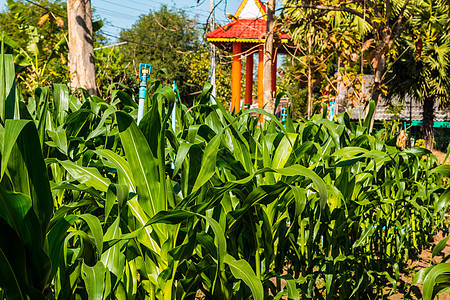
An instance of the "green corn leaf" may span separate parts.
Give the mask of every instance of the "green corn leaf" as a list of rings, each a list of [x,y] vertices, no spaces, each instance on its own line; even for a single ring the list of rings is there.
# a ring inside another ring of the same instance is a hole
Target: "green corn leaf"
[[[225,263],[229,266],[232,273],[235,278],[243,280],[247,286],[252,290],[253,299],[258,300],[264,300],[264,292],[262,284],[260,280],[256,276],[253,270],[248,262],[242,259],[240,260],[235,260],[230,254],[226,254],[224,258]]]
[[[78,218],[78,216],[74,215],[68,215],[61,219],[52,227],[47,236],[47,240],[49,245],[49,256],[52,262],[52,270],[49,277],[51,281],[58,270],[59,264],[55,263],[60,261],[61,249],[64,243],[64,240],[66,236],[67,231]]]
[[[303,166],[299,165],[294,165],[281,169],[274,169],[274,171],[282,175],[287,176],[299,176],[297,175],[303,176],[312,180],[319,193],[320,199],[320,205],[321,209],[325,208],[327,202],[328,194],[326,186],[323,180],[315,173],[311,170]]]
[[[26,216],[32,208],[32,202],[30,198],[22,194],[9,192],[0,185],[0,217],[15,230],[18,235],[24,242],[28,242],[30,243],[33,238],[32,235],[33,228],[29,228],[26,223]]]
[[[293,192],[294,197],[295,201],[295,216],[296,218],[301,215],[305,208],[307,203],[306,191],[302,188],[296,187],[297,186],[292,186],[291,189]]]
[[[423,283],[426,277],[429,272],[433,267],[434,266],[430,266],[425,268],[424,268],[418,271],[414,276],[412,282],[412,284]]]
[[[296,287],[296,283],[294,279],[289,279],[291,280],[286,280],[286,285],[288,293],[288,299],[293,300],[299,300],[300,298],[299,292]]]
[[[136,190],[132,172],[129,164],[123,157],[112,151],[108,149],[98,149],[93,152],[108,160],[117,170],[119,179],[119,183],[128,186],[131,192],[136,192]]]
[[[157,253],[160,251],[160,247],[154,240],[152,236],[152,231],[150,227],[146,226],[149,219],[147,215],[144,211],[142,207],[138,202],[136,196],[134,198],[128,201],[127,204],[131,211],[131,212],[136,219],[138,224],[142,229],[138,229],[135,234],[139,235],[139,241],[147,247]]]
[[[129,190],[128,186],[124,185],[119,185],[111,184],[108,188],[106,196],[105,207],[105,220],[108,220],[109,215],[117,199],[118,210],[119,214],[128,199],[129,191]]]
[[[375,231],[375,227],[367,227],[369,228],[365,228],[362,233],[360,238],[356,241],[355,242],[352,247],[354,249],[364,245],[367,243],[367,239],[371,237],[374,233]]]
[[[69,93],[68,88],[66,84],[53,84],[53,96],[54,110],[53,115],[54,113],[54,118],[58,120],[58,125],[62,125],[66,119],[69,111]]]
[[[46,131],[49,136],[52,140],[53,141],[52,143],[48,142],[45,142],[49,145],[53,147],[57,147],[59,151],[67,156],[68,156],[68,146],[66,134],[65,130],[60,126],[54,131],[48,130]]]
[[[293,145],[298,135],[294,134],[290,133],[292,134],[286,134],[278,145],[275,151],[272,161],[272,165],[271,167],[276,169],[281,168],[283,168],[288,160],[290,155],[291,155],[293,149]]]
[[[441,263],[441,264],[434,266],[428,273],[425,278],[423,285],[423,300],[431,300],[433,296],[433,292],[437,292],[439,290],[450,286],[450,263]],[[436,285],[439,284],[439,287]]]
[[[450,165],[441,165],[435,168],[430,171],[430,174],[438,173],[444,175],[442,176],[450,177]]]
[[[433,249],[432,253],[432,257],[434,257],[440,253],[446,246],[447,242],[450,237],[450,236],[447,236],[447,237],[441,240]]]
[[[435,213],[439,212],[444,209],[446,209],[449,207],[450,203],[450,188],[443,193],[441,195],[437,201],[435,203],[434,207],[434,211]]]
[[[0,247],[0,284],[5,291],[8,299],[27,299],[26,296],[22,293],[22,289],[23,285],[19,282],[17,277],[19,276],[15,271],[13,267],[10,263],[8,258]]]
[[[31,121],[27,120],[17,120],[13,122],[7,122],[6,129],[4,133],[4,143],[2,148],[1,167],[1,174],[0,178],[3,178],[11,152],[18,138],[22,131]]]
[[[225,237],[225,234],[223,230],[217,221],[210,217],[207,216],[197,215],[205,219],[207,223],[211,228],[214,232],[215,236],[218,257],[219,265],[219,269],[220,271],[224,271],[224,265],[225,257],[227,253],[227,245]]]
[[[219,133],[209,142],[205,149],[202,161],[201,168],[194,185],[192,192],[193,193],[196,191],[207,182],[208,182],[210,178],[214,175],[216,166],[216,160],[217,154],[221,140],[222,133]]]
[[[6,157],[4,162],[2,156],[2,163],[3,173],[7,168],[14,171],[10,173],[15,192],[20,192],[30,197],[32,201],[32,207],[41,225],[42,232],[47,232],[47,227],[53,212],[53,202],[46,166],[42,154],[38,134],[35,126],[32,121],[16,120],[6,120],[5,129],[4,153]]]
[[[38,129],[39,137],[41,148],[42,150],[45,137],[45,128],[47,123],[47,119],[48,113],[47,113],[50,96],[50,92],[49,88],[45,87],[39,87],[35,92],[35,99],[39,98],[39,106],[41,106],[39,119],[38,122]]]
[[[368,101],[368,107],[369,105],[368,112],[366,115],[366,118],[365,118],[363,126],[367,128],[369,128],[373,115],[375,111],[375,102],[373,101]]]
[[[335,151],[332,155],[333,156],[339,156],[347,159],[349,158],[353,158],[353,157],[358,155],[367,153],[368,151],[368,150],[363,148],[357,147],[346,147]]]
[[[126,157],[133,175],[137,190],[139,203],[143,208],[149,217],[153,217],[158,212],[166,209],[166,205],[164,195],[160,195],[160,187],[158,165],[158,160],[154,158],[151,150],[143,134],[131,117],[125,113],[117,111],[116,115],[119,128],[119,133],[125,152]]]
[[[81,270],[81,274],[86,286],[86,290],[89,297],[89,299],[96,299],[100,300],[103,299],[104,284],[105,278],[106,269],[100,260],[94,267],[90,267],[83,262]]]
[[[338,127],[330,121],[327,119],[322,119],[317,122],[317,123],[322,125],[326,128],[332,139],[335,145],[336,149],[340,149],[341,148],[340,143],[340,139],[339,134],[337,130]]]
[[[0,57],[0,122],[4,124],[7,119],[13,119],[15,116],[16,105],[16,88],[15,77],[14,60],[12,55],[3,53]]]
[[[88,225],[94,240],[97,252],[97,256],[99,260],[101,255],[102,254],[103,240],[103,233],[102,228],[100,222],[98,218],[92,215],[88,214],[83,214],[79,216],[79,217],[85,221]]]
[[[117,96],[121,102],[124,106],[128,106],[132,107],[136,109],[138,108],[138,106],[134,100],[126,93],[120,90],[117,90],[116,93]]]
[[[125,241],[121,241],[104,252],[101,257],[101,261],[106,268],[114,274],[118,279],[122,278],[124,270],[125,262],[125,255],[121,251],[122,246],[124,245]],[[104,240],[109,240],[116,239],[120,238],[121,234],[121,230],[119,225],[120,223],[120,215],[109,228],[104,235]]]
[[[186,157],[189,152],[190,149],[193,144],[187,143],[181,143],[177,152],[174,166],[174,170],[173,175],[177,174],[181,167],[183,162],[184,162]]]
[[[58,161],[65,170],[76,180],[81,183],[85,184],[94,188],[101,191],[107,191],[108,187],[111,182],[108,178],[103,177],[97,169],[93,167],[83,167],[76,164],[68,160],[63,161]]]
[[[162,211],[153,217],[147,222],[146,226],[149,225],[158,223],[171,224],[178,224],[182,222],[188,218],[195,215],[195,213],[187,211],[181,210],[173,210],[171,211]]]
[[[2,228],[3,241],[0,246],[4,254],[9,256],[9,263],[18,277],[18,281],[25,285],[29,284],[37,290],[43,289],[46,283],[51,270],[50,262],[47,255],[43,250],[43,238],[38,220],[32,208],[32,201],[28,196],[18,193],[9,192],[0,185],[0,224]],[[20,264],[25,264],[25,270],[15,270]],[[27,258],[20,256],[22,252],[27,254]],[[23,287],[27,294],[29,291]],[[2,226],[7,223],[10,226]],[[23,260],[19,263],[17,260]]]

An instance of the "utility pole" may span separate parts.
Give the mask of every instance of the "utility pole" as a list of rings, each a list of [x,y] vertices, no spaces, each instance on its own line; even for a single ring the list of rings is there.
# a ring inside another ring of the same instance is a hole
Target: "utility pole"
[[[312,21],[310,21],[308,29],[308,106],[307,115],[309,121],[310,117],[311,119],[313,106],[312,93],[312,78],[311,63],[312,43],[311,22]],[[339,107],[337,101],[335,101],[335,108],[337,112]],[[312,12],[311,8],[310,7],[309,12],[310,16]],[[338,69],[339,67],[339,61],[338,63]]]
[[[274,113],[274,106],[272,84],[272,71],[274,60],[273,54],[274,55],[273,43],[274,35],[274,20],[275,4],[275,0],[268,0],[266,14],[267,12],[267,17],[266,36],[264,50],[264,61],[263,80],[264,100],[265,110],[270,113]]]
[[[90,0],[67,0],[68,23],[69,35],[69,56],[71,87],[74,88],[83,88],[87,90],[89,94],[97,95],[97,88],[95,70],[93,40],[93,32],[91,8],[91,4]]]
[[[211,100],[213,104],[215,104],[216,90],[216,56],[215,58],[216,54],[215,46],[212,42],[210,45],[210,82],[213,87],[211,95],[213,96]],[[215,29],[215,25],[214,0],[210,0],[210,31],[212,31]]]

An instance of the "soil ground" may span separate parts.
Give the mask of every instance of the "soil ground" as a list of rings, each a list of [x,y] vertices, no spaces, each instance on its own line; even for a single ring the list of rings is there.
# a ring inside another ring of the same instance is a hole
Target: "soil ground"
[[[434,241],[430,248],[425,250],[420,254],[419,259],[415,261],[411,261],[409,265],[411,272],[407,274],[402,274],[398,289],[390,296],[386,299],[398,300],[399,299],[422,299],[422,284],[411,285],[415,273],[421,269],[428,267],[431,263],[435,264],[441,261],[443,257],[450,255],[450,240],[447,241],[447,245],[439,255],[432,259],[432,250],[435,245],[444,238],[442,231],[434,236]],[[447,153],[437,151],[433,151],[433,153],[438,159],[439,163],[450,164],[450,157],[444,162]],[[439,300],[450,300],[450,291],[448,291],[439,296]]]
[[[444,158],[445,160],[446,153],[438,151],[433,151],[433,153],[437,158],[440,164],[444,163]],[[445,164],[450,164],[450,155],[445,162]]]
[[[387,297],[386,299],[396,300],[403,299],[422,299],[422,284],[411,285],[414,274],[418,271],[431,265],[429,263],[435,264],[440,262],[442,258],[450,254],[450,240],[448,241],[446,246],[441,253],[434,258],[432,258],[432,250],[435,245],[444,238],[442,231],[434,236],[434,241],[429,249],[423,251],[420,255],[418,260],[410,262],[410,273],[401,275],[400,281],[398,285],[398,289],[392,295]],[[450,291],[447,291],[441,295],[440,294],[439,300],[450,300]]]

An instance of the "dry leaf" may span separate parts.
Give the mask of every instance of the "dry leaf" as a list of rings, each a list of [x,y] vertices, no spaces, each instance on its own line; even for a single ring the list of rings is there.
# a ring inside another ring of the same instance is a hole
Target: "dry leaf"
[[[64,21],[60,18],[58,17],[56,20],[56,22],[57,26],[62,28],[63,26],[64,28]]]
[[[374,39],[370,39],[366,41],[365,41],[362,48],[362,51],[364,51],[368,50],[373,40]]]
[[[49,14],[48,13],[44,15],[39,19],[38,24],[41,27],[47,22],[49,18]]]

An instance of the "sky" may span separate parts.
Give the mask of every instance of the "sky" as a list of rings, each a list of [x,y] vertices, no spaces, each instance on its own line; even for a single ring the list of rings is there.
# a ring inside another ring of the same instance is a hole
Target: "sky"
[[[112,36],[118,36],[121,29],[129,29],[137,21],[139,15],[148,13],[151,10],[157,10],[164,4],[171,8],[184,9],[189,16],[199,22],[200,26],[207,22],[210,11],[210,0],[200,0],[197,4],[197,0],[189,0],[167,1],[161,0],[157,1],[153,0],[126,1],[116,0],[91,0],[92,5],[95,9],[97,14],[103,19],[107,21],[103,29],[105,33],[109,34],[112,41],[116,39]],[[229,21],[226,17],[226,13],[234,13],[242,0],[214,0],[217,6],[215,13],[216,21],[220,24],[224,24]]]
[[[139,15],[148,13],[151,10],[158,10],[164,3],[170,8],[177,8],[185,10],[190,17],[195,19],[201,24],[206,24],[210,11],[210,0],[199,0],[199,3],[195,0],[180,0],[176,1],[172,0],[167,1],[161,0],[141,0],[137,1],[131,0],[127,1],[119,0],[91,0],[91,4],[95,9],[95,14],[104,20],[103,32],[107,35],[111,43],[116,42],[121,29],[129,29],[138,19]],[[223,25],[230,21],[226,17],[226,13],[234,14],[242,0],[214,0],[216,7],[215,14],[216,22]],[[5,10],[6,4],[6,0],[0,0],[0,8]],[[40,2],[37,0],[29,0],[35,2]]]

